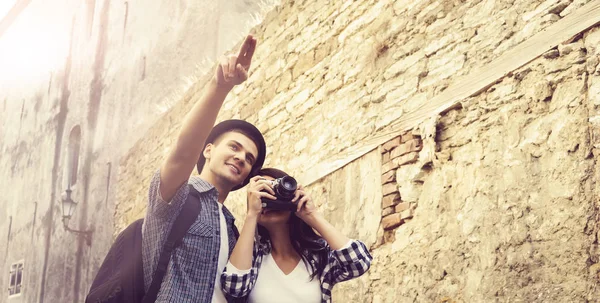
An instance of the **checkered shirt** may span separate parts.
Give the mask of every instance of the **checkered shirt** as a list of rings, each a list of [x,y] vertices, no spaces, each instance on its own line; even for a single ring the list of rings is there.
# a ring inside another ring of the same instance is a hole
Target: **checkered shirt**
[[[335,284],[361,276],[370,268],[372,257],[363,242],[356,240],[352,240],[347,246],[339,250],[332,250],[327,246],[327,263],[320,278],[319,276],[322,296],[322,303],[328,303],[332,302],[331,291]],[[264,256],[270,253],[271,249],[270,243],[260,243],[260,241],[255,239],[254,245],[252,267],[251,269],[242,274],[232,272],[228,272],[227,267],[221,277],[221,283],[224,293],[237,298],[243,298],[244,300],[239,302],[246,302],[248,296],[256,283],[261,265]],[[310,262],[314,264],[319,261],[314,255]]]
[[[210,302],[212,299],[217,271],[217,266],[221,239],[217,190],[211,184],[197,177],[191,177],[189,182],[200,194],[201,211],[198,217],[184,237],[180,246],[174,250],[158,294],[156,302]],[[160,254],[172,226],[187,198],[190,189],[186,184],[179,189],[170,203],[165,203],[159,195],[160,173],[158,170],[150,183],[148,206],[142,230],[142,251],[145,291],[149,288],[153,274],[157,266]],[[231,254],[237,239],[234,229],[234,216],[223,206],[223,212],[228,226],[229,254]]]

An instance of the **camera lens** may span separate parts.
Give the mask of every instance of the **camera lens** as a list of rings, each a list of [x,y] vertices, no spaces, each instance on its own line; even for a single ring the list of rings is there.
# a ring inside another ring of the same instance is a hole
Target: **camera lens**
[[[295,192],[297,188],[297,183],[295,179],[289,176],[283,176],[285,177],[281,178],[281,184],[283,188],[288,191]]]
[[[296,180],[292,177],[288,176],[285,176],[277,180],[277,185],[275,189],[276,193],[280,198],[290,200],[292,199],[297,188],[297,184]]]

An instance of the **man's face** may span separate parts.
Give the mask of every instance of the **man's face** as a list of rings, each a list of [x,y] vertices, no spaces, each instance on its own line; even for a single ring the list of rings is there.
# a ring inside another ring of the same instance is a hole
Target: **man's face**
[[[204,155],[207,160],[208,168],[212,174],[227,185],[233,187],[242,183],[247,178],[251,171],[253,165],[256,161],[258,154],[258,150],[256,144],[248,137],[236,131],[231,131],[223,134],[218,138],[212,144],[208,144],[204,151]]]

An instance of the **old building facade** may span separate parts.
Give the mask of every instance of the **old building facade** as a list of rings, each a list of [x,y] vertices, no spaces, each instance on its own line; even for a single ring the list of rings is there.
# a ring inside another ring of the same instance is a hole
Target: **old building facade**
[[[227,4],[210,1],[137,1],[65,0],[57,1],[16,0],[3,2],[0,8],[0,167],[2,197],[0,201],[0,232],[3,236],[0,251],[0,285],[2,289],[0,302],[82,302],[93,277],[112,241],[117,176],[120,158],[144,132],[194,81],[212,68],[212,63],[217,56],[233,46],[276,3],[272,1],[231,1]],[[72,190],[71,198],[77,205],[67,228],[90,232],[89,242],[85,235],[67,231],[63,224],[63,209],[61,201],[68,187]]]

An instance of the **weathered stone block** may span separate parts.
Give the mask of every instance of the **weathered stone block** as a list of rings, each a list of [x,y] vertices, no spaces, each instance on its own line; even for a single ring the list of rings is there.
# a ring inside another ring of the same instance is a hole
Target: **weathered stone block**
[[[559,52],[561,56],[563,56],[567,55],[576,50],[580,50],[584,48],[585,48],[582,40],[575,41],[577,42],[566,44],[559,44],[558,47]]]
[[[389,79],[395,77],[399,74],[406,72],[409,68],[419,63],[419,61],[424,59],[424,52],[418,52],[416,53],[401,59],[396,62],[387,69],[384,73],[384,79]]]
[[[456,43],[456,35],[453,31],[451,33],[439,39],[434,40],[433,43],[429,44],[424,50],[425,55],[428,57],[432,55],[438,51],[439,50],[446,47],[447,46],[451,43]]]
[[[410,209],[411,203],[406,202],[402,202],[394,206],[394,212],[398,213],[402,213],[407,210]]]
[[[396,205],[396,204],[400,203],[401,199],[401,197],[400,196],[395,187],[395,191],[392,192],[385,195],[382,200],[382,208],[384,208]]]
[[[560,1],[562,2],[558,3],[551,7],[550,8],[548,11],[548,13],[555,14],[560,14],[570,3],[570,1]]]
[[[397,178],[398,190],[403,202],[417,202],[421,193],[423,187],[421,182],[415,182],[415,179],[418,179],[422,171],[418,165],[407,165],[399,167],[396,173],[397,175],[396,180]]]
[[[383,113],[377,117],[375,126],[377,130],[380,130],[392,124],[400,118],[403,112],[403,110],[402,106],[396,106],[389,108]],[[406,98],[410,96],[409,95],[403,95],[402,98]],[[389,93],[388,96],[390,96]]]
[[[294,113],[297,109],[299,107],[308,101],[311,91],[309,88],[307,88],[295,94],[292,99],[288,102],[287,102],[285,106],[287,111],[290,113]]]
[[[585,33],[584,38],[584,44],[587,50],[590,55],[599,55],[600,53],[600,28],[594,28]]]
[[[600,77],[594,77],[589,80],[589,89],[588,93],[589,101],[592,105],[596,106],[600,106]]]
[[[410,141],[414,139],[419,139],[420,141],[421,137],[419,135],[409,132],[404,134],[401,137],[401,143],[404,143]]]
[[[395,210],[393,206],[389,206],[391,207],[387,207],[382,210],[382,217],[388,216],[389,215],[395,212]]]
[[[400,166],[416,162],[418,160],[419,156],[420,155],[416,152],[413,152],[409,153],[399,157],[392,160],[390,161],[393,162],[398,166]]]
[[[387,172],[382,175],[382,184],[391,183],[389,182],[394,182],[396,179],[396,172],[392,170]]]
[[[589,2],[586,0],[575,0],[568,6],[562,12],[561,10],[560,16],[563,17],[564,17],[571,13],[585,4]]]
[[[382,150],[383,152],[387,152],[400,145],[401,143],[401,137],[399,136],[389,141],[382,145]]]
[[[390,153],[388,152],[386,152],[382,154],[382,163],[386,163],[386,162],[390,161],[391,157],[390,159]]]
[[[400,216],[402,220],[410,219],[412,218],[414,213],[413,209],[410,208],[405,210],[400,213]]]
[[[543,54],[543,57],[547,59],[552,59],[556,58],[560,56],[560,51],[559,53],[558,49],[551,49]]]
[[[417,152],[421,150],[422,148],[422,144],[421,140],[417,139],[414,139],[402,144],[391,151],[390,156],[391,159],[394,159],[404,155],[410,152]]]
[[[386,94],[386,99],[388,102],[397,103],[408,99],[411,95],[416,94],[419,83],[419,78],[418,74],[412,74],[406,76],[403,80],[401,84]],[[398,117],[398,113],[390,113],[395,114],[394,117]],[[387,119],[389,122],[395,119]]]
[[[552,96],[553,91],[551,86],[549,82],[545,81],[539,81],[532,86],[534,87],[528,87],[526,93],[525,91],[525,96],[534,100],[535,101],[544,101],[550,99]]]
[[[386,216],[382,219],[382,225],[385,230],[393,229],[394,228],[400,226],[403,222],[403,220],[400,213],[395,213],[390,215]]]
[[[436,82],[434,79],[444,79],[451,75],[455,74],[459,70],[463,68],[466,60],[465,53],[468,47],[465,43],[454,46],[451,50],[448,48],[438,52],[428,59],[428,71],[427,80]]]
[[[294,67],[292,73],[292,80],[296,79],[302,74],[311,68],[315,65],[315,55],[314,51],[310,51],[300,56],[299,57],[298,61]]]
[[[387,183],[383,185],[382,193],[385,197],[386,196],[393,193],[397,193],[398,189],[397,184],[394,182],[390,182],[392,183]]]

